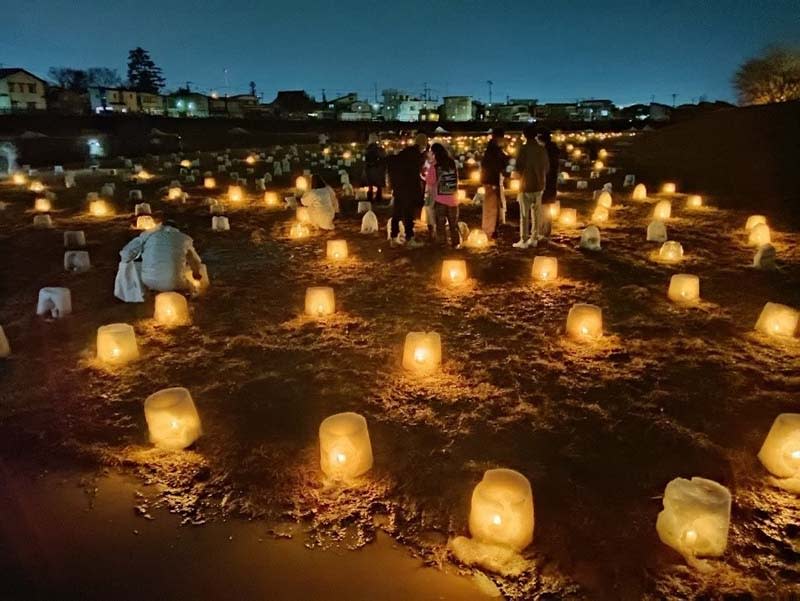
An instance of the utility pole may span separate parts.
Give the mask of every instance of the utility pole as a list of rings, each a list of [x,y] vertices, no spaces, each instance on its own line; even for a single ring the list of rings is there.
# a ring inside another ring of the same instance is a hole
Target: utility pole
[[[676,104],[676,99],[678,95],[677,93],[673,93],[671,94],[672,98],[672,107],[675,108]]]
[[[187,93],[191,92],[190,87],[190,85],[194,83],[195,82],[186,81],[186,89]]]
[[[378,104],[378,86],[376,81],[373,85],[374,97],[374,103],[377,104]]]
[[[321,89],[322,97],[322,101],[323,103],[327,103],[326,94],[326,89],[324,88]]]
[[[492,101],[492,91],[493,81],[489,80],[487,80],[488,90],[489,103],[488,103],[491,107]]]

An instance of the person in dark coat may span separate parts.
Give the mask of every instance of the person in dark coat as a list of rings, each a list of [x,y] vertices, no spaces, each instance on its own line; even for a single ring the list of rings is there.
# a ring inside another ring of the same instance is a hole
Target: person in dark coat
[[[394,200],[390,234],[392,246],[399,244],[398,238],[400,221],[403,221],[407,246],[413,248],[423,245],[414,238],[414,211],[420,209],[424,203],[424,185],[423,172],[428,144],[428,137],[421,133],[416,136],[414,145],[409,146],[397,154],[391,157],[389,161],[389,174],[393,190]]]
[[[484,186],[485,192],[482,210],[482,228],[488,237],[495,238],[500,216],[500,208],[501,178],[504,174],[510,158],[502,149],[505,132],[500,128],[494,128],[491,133],[491,138],[487,146],[481,162],[481,182]]]
[[[558,146],[552,140],[551,132],[548,130],[544,130],[539,137],[543,144],[547,153],[549,160],[549,168],[542,200],[545,204],[556,200],[557,190],[557,183],[559,171],[559,153]]]
[[[367,201],[373,202],[373,190],[375,190],[374,197],[376,202],[382,201],[383,195],[383,188],[385,184],[386,174],[386,155],[384,149],[378,142],[378,138],[376,134],[370,134],[367,146],[365,150],[365,175],[367,190]]]

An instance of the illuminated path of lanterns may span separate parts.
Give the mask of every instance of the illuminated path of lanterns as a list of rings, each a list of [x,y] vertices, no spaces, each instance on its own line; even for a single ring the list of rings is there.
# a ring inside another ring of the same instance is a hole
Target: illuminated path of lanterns
[[[290,344],[342,351],[343,372],[373,377],[354,388],[377,399],[363,404],[338,400],[339,411],[313,411],[319,414],[315,461],[318,481],[356,500],[394,469],[387,448],[385,419],[410,427],[442,429],[456,446],[480,427],[502,431],[501,424],[553,419],[546,414],[574,403],[573,389],[619,420],[630,408],[602,408],[603,399],[637,390],[657,412],[635,406],[630,417],[641,428],[658,427],[663,412],[683,412],[635,383],[667,365],[703,354],[722,338],[745,337],[762,364],[797,365],[797,306],[787,294],[761,297],[757,311],[727,319],[723,305],[732,295],[706,267],[714,262],[714,248],[702,248],[691,231],[700,223],[706,240],[719,222],[736,231],[727,236],[741,266],[758,265],[740,272],[763,282],[794,276],[770,271],[770,257],[791,266],[797,259],[792,234],[772,231],[766,216],[729,214],[696,195],[686,195],[672,185],[645,187],[614,172],[614,152],[591,158],[579,138],[560,139],[566,159],[558,204],[545,207],[553,222],[553,245],[526,254],[511,250],[509,239],[492,248],[474,227],[465,233],[466,251],[389,251],[382,230],[373,236],[358,234],[361,217],[341,220],[333,234],[318,233],[297,201],[309,184],[301,162],[253,152],[240,160],[197,164],[193,158],[140,167],[120,188],[87,193],[83,182],[71,190],[29,179],[9,184],[24,189],[34,227],[13,233],[27,236],[39,229],[57,229],[72,257],[60,277],[27,276],[39,293],[36,311],[58,329],[60,320],[92,322],[95,347],[79,371],[129,383],[142,371],[155,374],[129,385],[137,392],[150,442],[167,452],[209,454],[229,417],[207,400],[217,394],[213,382],[241,378],[224,351],[225,339],[248,338],[250,346],[271,345],[271,353],[288,352]],[[560,502],[592,512],[592,501],[563,501],[570,489],[557,490],[546,480],[554,468],[518,458],[492,433],[467,477],[471,490],[461,496],[460,529],[448,544],[456,559],[512,581],[531,568],[515,563],[533,553],[562,557],[548,522]],[[102,270],[105,288],[114,256],[127,238],[109,236],[100,228],[112,222],[129,237],[158,223],[160,205],[173,205],[191,223],[197,249],[212,268],[210,289],[195,299],[172,293],[155,295],[149,316],[133,306],[108,307],[110,295],[102,297],[102,321],[89,320],[87,296],[93,292],[78,280]],[[727,470],[702,460],[703,471],[687,473],[681,465],[681,445],[671,440],[665,449],[628,449],[657,462],[663,454],[675,454],[670,477],[646,484],[661,506],[648,505],[650,532],[702,572],[719,564],[700,559],[724,556],[745,516],[737,515],[738,489]],[[796,404],[757,421],[763,426],[748,432],[747,446],[765,469],[754,476],[767,490],[797,492],[800,478],[800,420]],[[464,221],[477,224],[477,209],[468,208],[481,189],[475,176],[479,151],[473,140],[453,140],[453,147],[462,150]],[[584,415],[568,426],[580,432],[581,440],[564,440],[550,461],[571,463],[572,449],[609,445],[599,420],[596,431],[580,429]],[[0,336],[0,353],[19,370],[29,344],[17,318]],[[344,168],[357,164],[360,149],[328,146],[331,164]],[[348,384],[335,368],[311,377],[322,389]],[[199,376],[190,367],[210,345],[221,364],[205,363]],[[75,215],[59,199],[79,194],[85,215]],[[773,512],[789,521],[797,506],[785,499]],[[619,273],[628,260],[643,279],[641,286]],[[248,169],[272,175],[259,188]],[[505,404],[513,397],[530,399],[525,410]],[[690,328],[699,327],[710,342],[696,343]],[[590,224],[598,227],[594,243],[581,235]],[[537,445],[518,443],[530,455],[547,451]],[[439,406],[441,398],[457,407],[461,418]],[[509,178],[506,191],[511,205],[517,180]],[[315,396],[309,382],[288,385]],[[625,472],[625,454],[608,469]],[[353,188],[353,200],[363,202],[363,190]],[[579,471],[568,480],[581,491]],[[463,478],[459,465],[441,460]],[[281,263],[270,263],[269,253],[282,256]],[[703,374],[688,374],[702,387]],[[511,373],[533,375],[514,382]],[[158,364],[170,363],[180,378]],[[700,423],[697,432],[718,427]],[[660,295],[649,293],[660,280]],[[271,319],[259,318],[266,306]]]

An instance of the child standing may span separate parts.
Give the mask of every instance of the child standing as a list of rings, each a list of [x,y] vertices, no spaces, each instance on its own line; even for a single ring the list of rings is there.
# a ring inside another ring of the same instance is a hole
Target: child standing
[[[426,196],[433,201],[436,220],[436,236],[438,241],[446,244],[445,221],[447,221],[450,234],[450,243],[453,248],[460,248],[460,239],[458,227],[458,202],[457,198],[458,180],[457,166],[447,150],[442,144],[434,143],[431,148],[433,156],[430,167],[426,175]]]

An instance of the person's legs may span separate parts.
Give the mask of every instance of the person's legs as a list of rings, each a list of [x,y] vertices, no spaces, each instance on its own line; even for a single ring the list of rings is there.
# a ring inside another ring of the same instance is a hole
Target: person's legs
[[[434,238],[435,242],[446,244],[445,221],[447,218],[447,206],[437,202],[435,202],[434,207],[436,222],[436,232]]]
[[[499,191],[497,186],[490,185],[486,185],[483,205],[482,210],[482,229],[490,239],[495,233],[497,227],[498,215]]]
[[[368,182],[367,185],[367,193],[366,200],[371,203],[373,199],[373,186],[372,184]]]
[[[399,233],[399,225],[400,221],[403,217],[403,212],[402,207],[406,204],[403,199],[395,195],[394,202],[392,207],[391,230],[390,235],[391,239],[396,239]]]
[[[410,202],[405,202],[402,208],[402,217],[404,225],[406,242],[410,241],[414,236],[414,208]]]
[[[533,195],[529,193],[520,192],[518,196],[520,215],[520,241],[527,241],[531,236],[531,225],[530,221]]]
[[[541,191],[532,194],[531,196],[533,200],[533,226],[531,232],[531,237],[535,240],[542,238],[544,233],[543,222],[542,199],[543,194]]]
[[[375,197],[375,201],[378,202],[382,202],[383,198],[383,189],[382,184],[378,183],[375,187],[376,188]]]
[[[451,247],[457,247],[460,243],[460,235],[458,226],[459,214],[459,210],[458,206],[447,206],[447,217],[449,224],[450,237]]]

